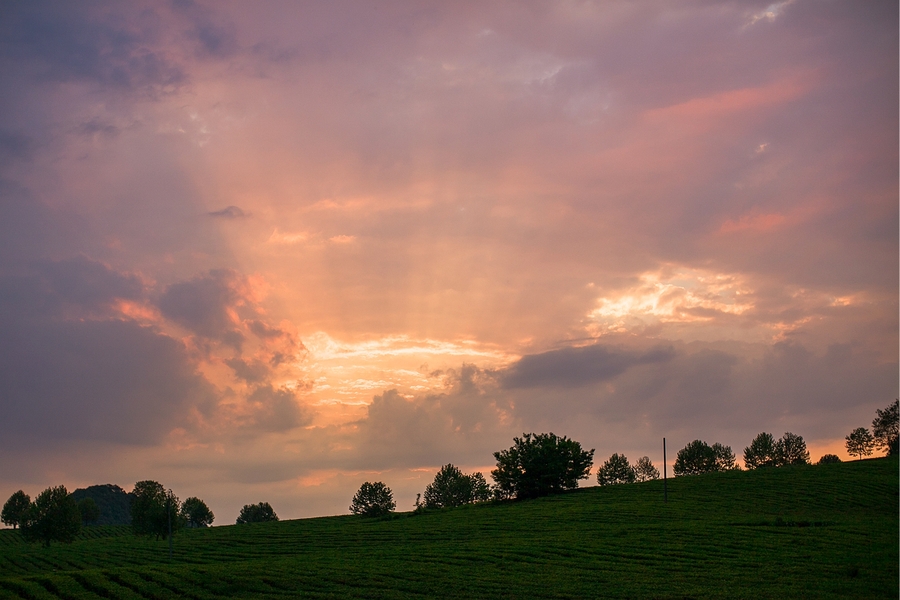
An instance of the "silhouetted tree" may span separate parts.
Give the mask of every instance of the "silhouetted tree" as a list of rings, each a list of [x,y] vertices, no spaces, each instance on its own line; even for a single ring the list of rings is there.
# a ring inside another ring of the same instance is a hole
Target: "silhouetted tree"
[[[838,456],[834,454],[824,454],[819,460],[816,464],[818,465],[838,463],[842,462]]]
[[[213,513],[205,503],[200,499],[196,497],[189,497],[183,503],[180,510],[180,518],[187,523],[189,527],[205,527],[211,525],[215,518]]]
[[[876,417],[872,423],[873,430],[872,431],[876,446],[886,452],[886,455],[896,455],[900,450],[900,400],[896,400],[883,410],[879,409],[876,410]]]
[[[756,436],[748,447],[744,449],[744,464],[747,469],[754,469],[764,467],[772,467],[777,466],[779,461],[777,444],[772,434],[762,432]]]
[[[458,506],[469,503],[490,499],[490,490],[482,474],[477,472],[471,475],[466,475],[451,463],[441,468],[434,478],[433,482],[426,487],[424,494],[424,507],[428,509]]]
[[[507,450],[495,452],[494,456],[497,461],[497,468],[490,473],[496,484],[496,495],[500,497],[532,498],[577,488],[578,480],[588,478],[593,460],[594,449],[583,451],[579,443],[566,437],[559,437],[552,433],[546,434],[527,433],[521,438],[514,438],[514,445]]]
[[[45,489],[29,507],[22,525],[22,532],[27,541],[41,541],[45,546],[49,546],[52,540],[67,543],[73,542],[81,528],[82,519],[76,502],[69,494],[65,486],[58,486]]]
[[[132,493],[131,506],[132,529],[136,535],[154,535],[158,541],[161,536],[165,540],[168,536],[170,525],[173,533],[181,527],[182,522],[178,517],[179,503],[178,499],[171,490],[166,490],[160,483],[150,480],[136,482]]]
[[[97,522],[100,516],[100,509],[96,502],[91,498],[84,498],[76,503],[77,504],[83,524],[93,524]]]
[[[787,465],[806,464],[810,464],[810,459],[805,442],[801,436],[794,434],[790,432],[786,432],[781,439],[776,442],[776,450],[778,466]]]
[[[846,442],[846,447],[849,454],[855,455],[860,459],[864,456],[869,456],[873,453],[874,447],[874,439],[871,433],[865,427],[861,427],[854,430],[845,438]]]
[[[243,505],[235,524],[244,524],[264,522],[274,522],[280,520],[268,502],[260,502],[259,504]]]
[[[475,472],[469,476],[472,482],[473,492],[473,502],[483,502],[491,499],[492,493],[490,488],[484,476],[481,472]]]
[[[633,483],[636,478],[635,470],[630,464],[626,456],[615,453],[598,469],[597,476],[597,481],[602,486],[629,483]]]
[[[676,476],[687,475],[695,475],[718,471],[717,459],[718,459],[716,452],[711,446],[700,440],[695,440],[677,452],[674,468],[674,472]]]
[[[735,462],[735,456],[730,446],[727,446],[720,443],[714,443],[711,447],[716,457],[716,471],[726,471],[739,469]]]
[[[0,514],[0,519],[5,524],[10,525],[15,529],[23,523],[31,503],[30,498],[24,491],[20,490],[11,495],[11,496],[4,505]]]
[[[353,498],[349,510],[354,514],[373,517],[386,515],[393,511],[396,507],[391,489],[381,482],[370,483],[365,481],[361,486]]]
[[[647,456],[639,458],[634,467],[636,477],[636,481],[641,482],[659,479],[660,475],[658,470]]]

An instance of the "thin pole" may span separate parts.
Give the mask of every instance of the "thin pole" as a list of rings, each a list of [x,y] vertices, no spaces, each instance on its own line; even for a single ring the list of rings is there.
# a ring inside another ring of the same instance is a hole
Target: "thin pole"
[[[664,460],[663,464],[664,468],[664,502],[667,503],[667,468],[666,459],[667,461],[666,454],[666,441],[664,436],[663,441],[663,446]]]
[[[167,500],[166,504],[167,508],[168,524],[169,552],[169,560],[171,561],[173,557],[173,549],[172,526],[172,516],[171,495],[167,493]]]

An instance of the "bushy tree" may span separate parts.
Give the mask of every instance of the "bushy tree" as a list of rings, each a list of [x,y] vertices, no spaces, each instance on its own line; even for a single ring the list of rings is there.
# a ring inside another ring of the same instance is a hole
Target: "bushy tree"
[[[100,509],[96,502],[91,498],[84,498],[76,503],[77,504],[83,524],[93,524],[97,522],[100,516]]]
[[[189,527],[206,527],[212,524],[215,518],[213,513],[205,503],[200,499],[196,497],[189,497],[183,503],[180,510],[180,519],[184,521]]]
[[[730,446],[727,446],[720,443],[714,443],[711,447],[716,457],[716,471],[726,471],[739,469],[735,462],[735,456]]]
[[[659,479],[660,475],[659,471],[647,456],[639,458],[634,467],[636,477],[636,481],[641,482]]]
[[[828,453],[822,456],[816,464],[818,465],[838,463],[842,462],[840,458],[837,455]]]
[[[268,502],[260,502],[256,504],[243,505],[235,524],[244,524],[264,522],[274,522],[280,520]]]
[[[171,490],[166,490],[160,483],[150,480],[144,480],[136,483],[132,493],[131,506],[132,530],[138,535],[154,535],[158,541],[160,537],[167,538],[170,530],[174,533],[181,527],[182,522],[178,517],[179,503],[178,499]]]
[[[496,484],[496,492],[499,497],[532,498],[577,488],[578,480],[588,478],[593,461],[594,450],[583,451],[579,443],[564,436],[559,437],[552,433],[546,434],[527,433],[521,438],[514,438],[514,445],[507,450],[495,452],[494,456],[497,461],[497,468],[490,473]]]
[[[10,496],[10,497],[4,505],[0,514],[0,519],[5,524],[10,525],[15,529],[23,523],[31,503],[30,497],[23,491],[19,490]]]
[[[805,442],[801,436],[794,434],[790,432],[786,432],[781,439],[776,442],[776,449],[778,466],[787,465],[806,464],[810,464],[810,459]]]
[[[873,430],[872,431],[876,447],[885,451],[887,455],[896,455],[900,450],[900,400],[896,400],[883,410],[879,409],[876,410],[876,417],[872,423]]]
[[[718,471],[717,459],[718,458],[715,450],[703,441],[699,440],[694,440],[677,453],[674,468],[674,472],[676,476],[687,475],[694,475]]]
[[[489,499],[490,495],[490,490],[482,474],[477,472],[471,475],[466,475],[451,463],[441,468],[434,478],[433,482],[426,487],[424,494],[424,507],[429,509],[458,506],[469,503]]]
[[[635,470],[630,464],[626,456],[615,453],[598,469],[597,476],[597,481],[602,486],[629,483],[633,483],[636,479]]]
[[[365,481],[361,486],[353,498],[349,510],[354,514],[373,517],[386,515],[394,510],[396,506],[391,489],[381,482],[370,483]]]
[[[771,467],[778,466],[779,461],[777,445],[773,435],[769,433],[762,432],[753,439],[750,445],[744,449],[744,464],[747,469],[755,469],[763,467]]]
[[[874,439],[871,433],[865,427],[861,427],[854,430],[845,438],[845,442],[848,453],[857,456],[859,460],[864,456],[869,456],[873,453],[874,447]]]
[[[481,472],[476,472],[469,476],[471,478],[473,490],[473,502],[482,502],[490,500],[492,496],[492,491],[485,478]]]
[[[26,540],[42,542],[45,546],[49,546],[52,540],[67,543],[73,542],[81,528],[82,520],[76,501],[70,496],[65,486],[58,486],[45,489],[29,507],[22,525],[22,532]]]

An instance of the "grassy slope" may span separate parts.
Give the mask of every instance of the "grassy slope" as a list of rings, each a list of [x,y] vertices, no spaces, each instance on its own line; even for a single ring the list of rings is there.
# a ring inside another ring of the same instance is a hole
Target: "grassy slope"
[[[588,597],[869,598],[898,597],[898,460],[883,459],[841,464],[719,474],[669,480],[669,504],[662,503],[662,482],[589,489],[529,502],[473,506],[383,521],[346,516],[186,531],[176,536],[174,563],[167,561],[167,542],[134,538],[126,528],[92,528],[76,543],[45,548],[24,543],[15,531],[0,531],[0,598],[135,598],[298,597],[383,598],[400,597],[583,598]]]

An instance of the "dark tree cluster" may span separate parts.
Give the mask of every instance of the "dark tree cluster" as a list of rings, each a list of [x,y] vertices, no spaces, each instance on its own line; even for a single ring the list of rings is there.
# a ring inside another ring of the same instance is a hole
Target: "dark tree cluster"
[[[895,399],[887,408],[876,410],[876,417],[872,423],[872,432],[864,427],[859,427],[853,430],[845,439],[845,445],[848,452],[851,456],[855,456],[859,459],[872,455],[875,449],[882,449],[887,456],[897,455],[900,449],[900,401]]]
[[[701,474],[734,470],[739,469],[735,463],[735,457],[731,447],[718,443],[710,445],[701,440],[694,440],[677,453],[673,471],[676,476]]]
[[[274,522],[280,520],[274,510],[268,502],[260,502],[256,504],[243,505],[235,524],[243,524],[267,522]]]
[[[64,486],[56,486],[45,490],[32,502],[29,496],[22,490],[15,492],[4,505],[0,517],[4,523],[20,529],[26,540],[41,543],[48,547],[52,541],[72,542],[81,530],[83,517],[78,504],[72,497]]]
[[[370,517],[377,517],[386,515],[392,512],[396,507],[391,489],[382,482],[374,482],[376,483],[365,482],[361,486],[353,498],[349,509],[354,514]]]
[[[801,436],[788,432],[777,441],[771,433],[762,432],[756,436],[749,446],[744,450],[744,462],[746,468],[751,469],[801,464],[810,464],[810,458],[805,442]]]
[[[470,475],[465,474],[458,468],[451,464],[447,464],[441,468],[434,478],[433,482],[426,487],[423,500],[420,506],[426,509],[435,509],[460,506],[464,504],[486,501],[491,498],[492,492],[482,473],[476,472]]]

